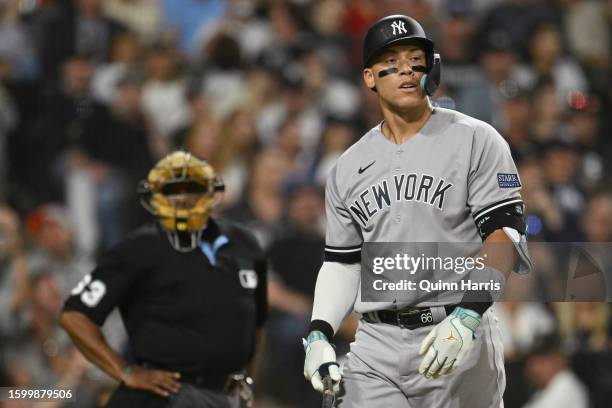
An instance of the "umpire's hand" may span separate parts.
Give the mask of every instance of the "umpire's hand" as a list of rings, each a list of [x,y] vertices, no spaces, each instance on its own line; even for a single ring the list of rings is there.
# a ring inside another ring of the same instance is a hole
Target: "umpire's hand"
[[[165,397],[168,397],[171,393],[175,393],[179,391],[180,387],[179,378],[180,380],[180,373],[145,368],[132,365],[131,370],[124,380],[124,384],[129,388],[146,390],[158,395]]]
[[[310,381],[314,389],[322,393],[324,392],[323,380],[320,372],[322,367],[326,367],[333,384],[332,389],[333,393],[339,392],[339,385],[341,378],[339,367],[336,361],[336,357],[335,350],[329,342],[324,334],[318,331],[310,332],[307,340],[303,340],[303,344],[306,352],[304,368],[304,375],[306,379]]]

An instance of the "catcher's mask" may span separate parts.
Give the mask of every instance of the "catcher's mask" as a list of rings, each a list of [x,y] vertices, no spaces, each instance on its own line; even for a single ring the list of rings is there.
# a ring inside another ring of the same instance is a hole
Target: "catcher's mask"
[[[158,218],[162,228],[166,233],[171,244],[174,249],[181,252],[188,252],[195,249],[208,222],[209,216],[220,197],[217,193],[224,191],[224,183],[215,176],[213,168],[205,161],[197,158],[185,151],[175,151],[162,159],[151,169],[146,179],[140,182],[138,190],[141,204],[152,214]]]

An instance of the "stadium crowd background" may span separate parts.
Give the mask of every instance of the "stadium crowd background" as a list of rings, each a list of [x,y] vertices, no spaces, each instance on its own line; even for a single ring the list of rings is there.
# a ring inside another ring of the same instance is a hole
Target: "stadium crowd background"
[[[381,119],[374,94],[362,85],[360,76],[361,38],[368,25],[385,14],[405,13],[421,21],[443,58],[442,85],[434,98],[440,106],[453,108],[493,124],[510,144],[521,175],[531,241],[612,241],[612,154],[610,96],[612,1],[587,0],[224,0],[0,0],[0,385],[52,387],[65,386],[77,389],[77,407],[92,407],[104,400],[115,384],[82,358],[54,322],[69,291],[91,268],[99,252],[113,245],[128,231],[149,218],[139,206],[135,188],[152,164],[165,153],[181,145],[211,162],[226,182],[227,192],[219,213],[249,225],[270,255],[273,275],[269,289],[272,312],[268,327],[268,348],[258,383],[259,407],[313,407],[321,403],[302,377],[303,351],[298,339],[305,333],[324,240],[324,179],[333,162],[353,142]],[[611,310],[607,303],[508,303],[498,306],[506,353],[507,371],[506,408],[519,407],[558,374],[570,377],[560,396],[587,391],[593,407],[609,406],[612,391]],[[129,355],[119,319],[114,315],[105,328],[112,344]],[[342,329],[338,348],[345,351],[355,329],[354,316]],[[563,368],[568,365],[580,382]]]

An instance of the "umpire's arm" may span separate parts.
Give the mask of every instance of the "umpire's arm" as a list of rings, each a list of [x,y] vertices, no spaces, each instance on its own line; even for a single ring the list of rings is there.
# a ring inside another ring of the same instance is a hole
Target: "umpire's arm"
[[[107,317],[122,301],[129,294],[138,277],[139,271],[138,265],[134,266],[133,258],[142,253],[142,248],[134,245],[134,241],[127,240],[113,248],[102,257],[93,272],[85,276],[71,292],[64,305],[64,310],[60,316],[59,323],[71,337],[75,345],[86,358],[113,378],[121,382],[127,387],[146,390],[161,396],[167,396],[172,392],[178,391],[180,374],[143,368],[129,365],[109,346],[100,329]]]
[[[128,366],[108,344],[100,328],[84,314],[76,311],[65,311],[60,315],[59,322],[60,326],[68,333],[78,350],[91,362],[117,381],[121,381],[123,374]]]
[[[179,391],[180,385],[179,381],[180,373],[148,369],[130,366],[122,360],[120,356],[109,346],[99,326],[83,313],[76,311],[64,311],[60,316],[59,325],[66,330],[77,348],[86,358],[113,378],[131,388],[142,389],[166,397]]]

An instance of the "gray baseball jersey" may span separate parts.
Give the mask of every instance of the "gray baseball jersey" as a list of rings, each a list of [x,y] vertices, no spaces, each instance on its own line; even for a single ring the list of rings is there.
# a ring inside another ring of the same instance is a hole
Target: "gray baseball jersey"
[[[435,108],[431,117],[419,132],[400,146],[383,137],[380,124],[368,132],[340,157],[328,177],[326,189],[326,203],[327,227],[325,257],[327,261],[350,263],[360,262],[363,242],[481,242],[476,225],[477,220],[499,206],[522,202],[520,195],[520,180],[507,143],[495,129],[486,123],[449,109]],[[355,310],[360,313],[389,307],[386,303],[364,304],[358,295]],[[418,306],[431,306],[413,298],[409,303]]]

